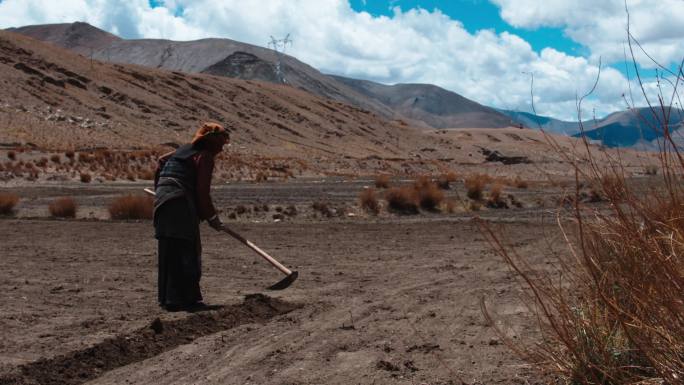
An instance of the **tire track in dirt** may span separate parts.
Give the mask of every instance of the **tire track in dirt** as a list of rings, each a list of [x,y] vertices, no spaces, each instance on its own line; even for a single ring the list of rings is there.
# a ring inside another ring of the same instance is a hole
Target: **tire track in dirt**
[[[190,343],[198,338],[234,328],[247,323],[264,323],[276,316],[281,315],[302,307],[302,305],[290,303],[261,294],[246,295],[243,303],[212,311],[194,313],[182,319],[163,321],[157,318],[148,325],[127,334],[121,334],[85,349],[72,352],[49,359],[43,359],[16,367],[11,373],[0,378],[0,383],[10,385],[31,385],[38,384],[61,385],[73,385],[85,383],[98,377],[109,371],[156,356],[181,345]]]

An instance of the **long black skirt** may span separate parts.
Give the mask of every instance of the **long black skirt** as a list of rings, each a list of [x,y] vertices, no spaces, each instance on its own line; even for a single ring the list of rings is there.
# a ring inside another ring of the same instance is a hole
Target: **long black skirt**
[[[162,237],[158,239],[158,298],[160,306],[187,306],[202,301],[200,286],[201,270],[201,262],[197,243],[183,239]]]

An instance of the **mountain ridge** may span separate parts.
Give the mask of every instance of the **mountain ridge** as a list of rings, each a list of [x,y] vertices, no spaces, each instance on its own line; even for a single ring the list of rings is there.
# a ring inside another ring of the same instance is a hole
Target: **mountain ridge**
[[[69,49],[98,60],[120,63],[134,64],[189,73],[201,73],[245,79],[275,82],[274,64],[277,59],[277,53],[269,49],[227,39],[210,38],[185,42],[157,39],[108,39],[111,34],[84,23],[26,26],[13,29],[13,31]],[[408,98],[402,95],[406,89],[418,85],[406,85],[384,86],[391,90],[398,90],[398,97],[405,100],[402,104],[384,103],[378,92],[364,93],[352,83],[343,81],[341,77],[325,75],[309,65],[291,56],[281,54],[281,69],[287,84],[314,94],[354,105],[373,112],[388,119],[403,120],[411,124],[436,128],[484,127],[489,120],[494,128],[510,126],[508,118],[493,109],[483,106],[460,95],[440,88],[437,92],[434,85],[420,85],[418,92],[414,92],[414,98],[434,101],[436,94],[455,103],[453,110],[443,108],[437,113],[430,111],[431,103],[420,103],[408,104]],[[91,33],[94,37],[95,43],[88,42],[87,37]],[[467,105],[468,112],[459,112]]]

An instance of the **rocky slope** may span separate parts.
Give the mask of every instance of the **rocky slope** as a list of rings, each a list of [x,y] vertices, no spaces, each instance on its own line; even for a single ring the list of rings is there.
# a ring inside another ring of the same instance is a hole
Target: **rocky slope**
[[[13,31],[63,47],[102,61],[133,64],[189,73],[203,73],[249,80],[258,80],[276,83],[285,83],[317,95],[343,102],[368,110],[388,119],[401,119],[412,124],[435,128],[456,128],[467,127],[480,128],[505,127],[511,125],[510,119],[497,111],[481,105],[452,92],[430,85],[402,84],[387,86],[371,82],[325,75],[314,68],[288,55],[282,55],[282,76],[275,72],[276,52],[268,49],[227,39],[206,39],[182,42],[154,39],[123,40],[85,23],[22,26]]]

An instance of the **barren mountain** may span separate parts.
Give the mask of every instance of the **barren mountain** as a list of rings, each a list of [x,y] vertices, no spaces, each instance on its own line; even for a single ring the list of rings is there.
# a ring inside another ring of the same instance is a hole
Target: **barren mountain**
[[[259,80],[277,83],[283,82],[317,95],[351,104],[390,119],[402,119],[410,123],[435,128],[497,128],[511,126],[511,119],[493,109],[479,104],[457,94],[432,85],[402,84],[388,86],[372,82],[325,75],[312,67],[288,55],[282,55],[282,80],[275,71],[276,51],[227,39],[207,39],[183,42],[153,39],[126,40],[120,39],[85,23],[22,26],[14,31],[61,46],[103,61],[133,64],[189,73],[205,73],[249,80]]]
[[[156,39],[125,40],[118,38],[107,40],[102,37],[108,35],[113,36],[86,23],[73,23],[29,26],[13,29],[16,32],[66,48],[102,61],[131,64],[188,73],[204,73],[248,80],[258,80],[277,83],[282,82],[276,73],[275,64],[277,58],[276,51],[228,39],[205,39],[184,42]],[[300,88],[317,95],[348,103],[374,112],[387,118],[391,118],[395,115],[391,109],[356,92],[343,84],[337,82],[308,65],[288,55],[282,55],[281,64],[283,81],[293,87]]]
[[[415,121],[423,122],[429,126],[437,128],[500,128],[514,125],[511,119],[503,114],[489,107],[484,106],[455,93],[430,84],[398,84],[390,86],[368,81],[335,76],[331,77],[349,86],[368,97],[375,99],[390,107],[401,115]]]

